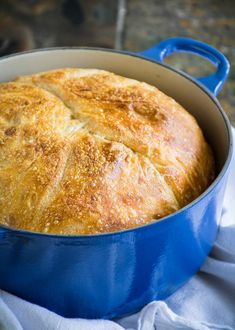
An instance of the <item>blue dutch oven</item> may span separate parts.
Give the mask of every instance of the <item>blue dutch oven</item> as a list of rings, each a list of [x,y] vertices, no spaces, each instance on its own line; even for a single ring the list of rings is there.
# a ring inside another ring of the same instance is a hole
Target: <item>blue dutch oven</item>
[[[168,297],[188,281],[199,269],[211,249],[216,236],[221,214],[224,193],[232,152],[232,142],[230,124],[216,97],[226,79],[229,69],[229,61],[218,51],[204,43],[190,39],[178,37],[166,40],[146,51],[136,54],[105,49],[81,48],[62,48],[39,50],[3,57],[0,61],[0,82],[14,79],[16,75],[27,74],[64,67],[86,67],[104,69],[157,86],[160,90],[174,98],[196,117],[214,151],[217,167],[217,177],[208,189],[199,197],[191,203],[177,212],[162,219],[141,227],[113,233],[83,236],[66,236],[42,234],[0,227],[0,288],[34,303],[38,304],[66,317],[101,318],[112,318],[135,312],[150,301]],[[212,62],[216,68],[215,73],[207,77],[195,79],[164,64],[163,61],[166,56],[178,51],[189,52],[200,56]]]

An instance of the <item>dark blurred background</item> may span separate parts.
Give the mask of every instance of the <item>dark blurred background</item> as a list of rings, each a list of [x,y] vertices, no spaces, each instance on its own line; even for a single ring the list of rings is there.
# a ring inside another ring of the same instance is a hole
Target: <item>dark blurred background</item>
[[[0,0],[0,56],[35,48],[59,46],[93,46],[113,48],[135,51],[146,49],[163,39],[174,36],[188,36],[209,43],[224,53],[231,62],[231,71],[229,79],[219,95],[219,98],[232,123],[235,124],[235,0],[169,0],[165,1],[155,0],[45,0]],[[168,63],[193,75],[198,76],[212,72],[214,67],[205,61],[190,55],[178,54],[167,59]]]

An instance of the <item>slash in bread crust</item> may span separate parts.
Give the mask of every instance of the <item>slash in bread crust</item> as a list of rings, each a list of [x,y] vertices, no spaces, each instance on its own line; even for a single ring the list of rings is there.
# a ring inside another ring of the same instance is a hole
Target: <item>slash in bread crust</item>
[[[92,69],[73,69],[68,68],[20,77],[14,82],[0,84],[0,222],[10,227],[46,233],[65,234],[90,234],[116,231],[139,226],[172,213],[198,197],[214,179],[214,162],[212,153],[195,119],[175,101],[161,92],[155,87],[105,71]]]

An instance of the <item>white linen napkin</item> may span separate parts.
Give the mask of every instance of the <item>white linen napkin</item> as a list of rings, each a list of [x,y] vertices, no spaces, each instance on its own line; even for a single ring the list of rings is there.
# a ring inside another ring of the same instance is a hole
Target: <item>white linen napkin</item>
[[[200,272],[196,275],[183,287],[174,294],[164,301],[155,301],[150,303],[146,306],[138,313],[132,315],[115,321],[101,320],[67,319],[60,316],[43,308],[25,301],[4,291],[0,290],[0,330],[79,330],[169,330],[173,329],[188,330],[235,330],[235,152],[234,152],[231,170],[226,191],[222,219],[217,238],[213,250],[202,267]],[[235,130],[233,130],[234,142],[235,144]]]

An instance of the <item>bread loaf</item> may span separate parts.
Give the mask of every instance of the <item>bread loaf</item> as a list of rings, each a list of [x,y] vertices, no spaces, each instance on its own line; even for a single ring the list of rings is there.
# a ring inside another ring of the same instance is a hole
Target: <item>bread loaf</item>
[[[0,223],[10,227],[44,233],[67,234],[91,234],[118,231],[146,224],[170,214],[188,204],[202,193],[214,179],[215,171],[213,155],[195,119],[180,105],[155,87],[102,70],[66,68],[17,78],[16,81],[0,84]]]

